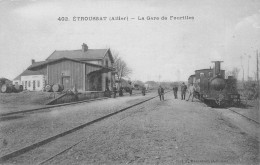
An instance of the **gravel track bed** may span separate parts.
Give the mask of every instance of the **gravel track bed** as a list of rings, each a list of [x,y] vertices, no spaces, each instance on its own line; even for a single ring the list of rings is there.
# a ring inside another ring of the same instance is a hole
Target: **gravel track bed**
[[[106,127],[107,129],[111,123],[114,124],[118,122],[118,118],[119,116],[119,120],[123,120],[134,114],[139,114],[137,113],[142,112],[142,109],[148,105],[150,101],[149,101],[142,104],[138,105],[127,110],[123,112],[99,122],[80,130],[71,134],[67,136],[65,136],[51,143],[49,143],[39,148],[33,150],[29,152],[15,158],[7,162],[7,163],[14,164],[26,164],[24,165],[32,164],[36,164],[56,154],[67,147],[68,147],[81,140],[84,139],[86,140],[91,139],[98,134],[100,134],[100,130],[102,132],[100,136],[101,136],[107,132]],[[133,104],[137,100],[130,100],[127,102]],[[106,128],[104,128],[104,129],[101,130],[96,128],[101,126]],[[140,97],[138,102],[140,102],[141,101],[142,97]]]
[[[12,112],[21,111],[27,109],[37,108],[45,106],[46,103],[52,99],[51,96],[50,98],[51,93],[45,92],[35,92],[23,91],[25,92],[15,93],[0,93],[0,114]]]
[[[259,111],[259,107],[255,107],[241,108],[237,108],[234,107],[230,108],[230,109],[235,111],[252,119],[258,122],[260,122],[260,118],[259,114],[260,115]]]
[[[198,102],[189,102],[171,99],[167,94],[166,101],[162,102],[154,99],[141,105],[98,124],[89,129],[85,129],[85,140],[75,147],[52,160],[47,164],[175,164],[184,164],[189,163],[206,164],[255,164],[259,162],[258,151],[259,151],[257,138],[249,135],[244,132],[239,128],[231,123],[213,108],[207,107],[203,104]]]
[[[257,138],[248,134],[235,125],[226,117],[216,109],[208,107],[204,104],[197,101],[193,102],[189,102],[173,99],[172,94],[166,94],[166,101],[160,101],[156,98],[92,125],[74,133],[63,137],[53,142],[15,158],[5,163],[14,164],[36,164],[44,160],[81,140],[82,142],[45,164],[145,164],[186,164],[190,163],[201,164],[257,164],[259,161],[259,143]],[[125,101],[128,103],[134,103],[135,99]]]
[[[23,147],[59,133],[70,129],[79,125],[93,120],[97,118],[116,111],[120,109],[139,102],[148,98],[156,94],[149,94],[144,97],[139,95],[120,97],[120,98],[97,101],[89,103],[78,104],[74,106],[62,107],[58,107],[54,110],[50,112],[41,113],[26,115],[18,115],[18,118],[16,120],[12,120],[0,122],[0,149],[0,155],[3,155],[15,150],[19,149]]]

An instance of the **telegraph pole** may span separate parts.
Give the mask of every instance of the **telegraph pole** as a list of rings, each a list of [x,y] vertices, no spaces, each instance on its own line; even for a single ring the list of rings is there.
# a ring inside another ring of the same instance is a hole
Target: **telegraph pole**
[[[248,55],[248,82],[249,80],[249,60],[251,57],[252,56]]]
[[[243,57],[244,56],[240,56],[241,61],[241,65],[243,73],[242,81],[244,85],[244,72],[243,61],[242,63],[243,59],[242,61]]]
[[[258,57],[258,50],[256,50],[256,54],[257,60],[256,58],[257,64],[257,71],[256,72],[257,76],[256,74],[257,78],[257,83],[258,89],[259,91],[259,70],[258,66],[259,68],[258,64],[259,66]]]

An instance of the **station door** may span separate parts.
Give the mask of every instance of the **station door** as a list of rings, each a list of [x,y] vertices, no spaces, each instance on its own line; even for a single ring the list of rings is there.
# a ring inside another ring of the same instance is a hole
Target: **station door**
[[[62,77],[62,81],[64,86],[64,90],[71,89],[71,81],[69,76],[65,76],[67,77]]]

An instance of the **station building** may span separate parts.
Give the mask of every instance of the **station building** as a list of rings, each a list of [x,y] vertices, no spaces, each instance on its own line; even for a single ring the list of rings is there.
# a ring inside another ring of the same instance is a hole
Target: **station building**
[[[113,66],[114,60],[112,55],[110,49],[88,49],[88,46],[83,42],[82,49],[76,50],[62,50],[60,51],[56,50],[44,61],[36,62],[32,59],[32,64],[22,73],[14,79],[13,83],[23,85],[25,89],[33,91],[38,91],[43,90],[47,83],[48,84],[52,85],[58,83],[64,85],[64,90],[73,89],[71,88],[75,87],[80,91],[104,91],[107,89],[111,90],[114,83],[115,82]]]

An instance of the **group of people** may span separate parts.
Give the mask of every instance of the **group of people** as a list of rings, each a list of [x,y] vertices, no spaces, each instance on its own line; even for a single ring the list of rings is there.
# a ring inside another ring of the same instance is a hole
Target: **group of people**
[[[186,86],[184,82],[183,82],[181,86],[181,100],[185,100],[187,90],[188,88],[188,91],[189,95],[187,100],[185,101],[189,101],[189,100],[191,96],[192,103],[193,101],[196,90],[195,86],[192,83],[189,87],[189,88]],[[161,86],[159,86],[158,91],[158,93],[160,100],[164,100],[164,88]],[[175,99],[179,98],[178,97],[177,94],[178,90],[178,86],[174,86],[173,89],[173,91]]]
[[[192,83],[189,87],[189,88],[186,86],[184,82],[181,85],[181,100],[185,100],[187,89],[189,94],[187,101],[186,99],[187,102],[190,98],[191,96],[192,103],[196,92],[196,89],[194,85]],[[165,100],[164,99],[164,88],[160,85],[158,89],[158,94],[161,101]],[[177,94],[178,90],[178,86],[174,86],[173,89],[173,91],[175,99],[179,98],[178,97]],[[117,91],[115,85],[113,88],[113,96],[115,99]],[[119,92],[119,96],[123,96],[123,89],[124,88],[120,87]],[[142,88],[142,94],[145,95],[145,88]],[[132,93],[132,89],[131,88],[129,92],[131,96]]]
[[[116,86],[117,85],[114,85],[111,92],[110,91],[108,87],[106,90],[110,95],[113,95],[113,98],[116,98],[117,92],[119,96],[123,96],[124,90],[130,94],[131,97],[133,90],[133,88],[129,87],[124,87],[126,88],[121,87],[120,86],[118,90]],[[144,92],[141,93],[144,93],[143,95],[145,95],[145,90]],[[141,90],[143,91],[143,89]]]
[[[187,89],[188,89],[188,95],[189,93],[188,99],[186,100],[187,102],[190,98],[190,96],[193,103],[193,101],[196,90],[195,86],[192,84],[188,87],[190,88],[188,88],[187,87],[184,82],[183,82],[181,86],[181,100],[185,100]],[[177,99],[177,97],[178,87],[176,86],[172,88],[174,89],[173,90],[175,99]]]

